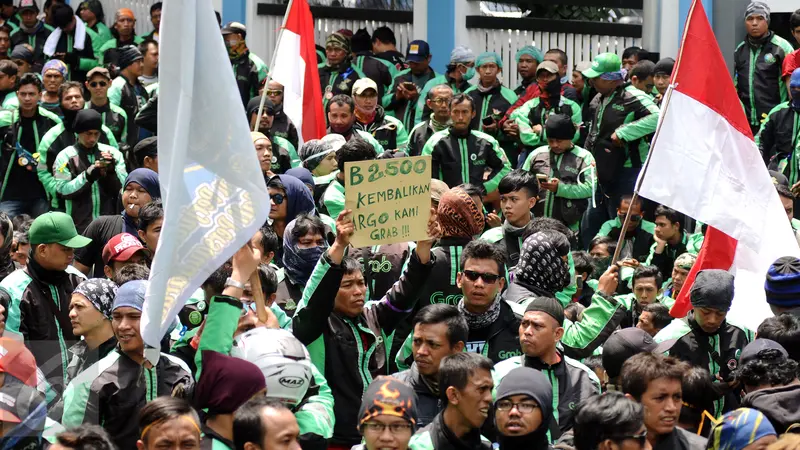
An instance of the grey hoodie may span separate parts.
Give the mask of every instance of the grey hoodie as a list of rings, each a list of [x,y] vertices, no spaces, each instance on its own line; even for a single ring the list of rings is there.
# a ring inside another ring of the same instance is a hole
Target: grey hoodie
[[[793,424],[800,423],[800,384],[792,384],[786,386],[759,390],[748,394],[744,399],[741,406],[756,409],[763,413],[770,421],[778,435],[785,433],[788,427]]]

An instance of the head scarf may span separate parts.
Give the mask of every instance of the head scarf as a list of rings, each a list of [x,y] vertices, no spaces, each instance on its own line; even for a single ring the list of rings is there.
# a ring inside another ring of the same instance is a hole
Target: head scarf
[[[0,232],[5,228],[5,231],[2,236],[4,242],[0,246],[0,279],[5,277],[16,269],[14,262],[11,258],[10,251],[13,242],[14,230],[13,223],[9,217],[5,212],[0,211]]]
[[[522,246],[519,262],[515,269],[515,282],[522,285],[540,296],[553,297],[568,285],[570,280],[568,263],[561,258],[569,252],[569,244],[566,238],[560,233],[553,231],[540,231],[529,236],[524,242]],[[566,244],[566,252],[562,251]]]
[[[298,241],[293,235],[292,231],[296,225],[296,218],[286,226],[283,236],[283,252],[282,261],[286,274],[293,284],[303,286],[307,283],[317,263],[324,252],[329,246],[325,239],[322,246],[302,249],[298,248]]]
[[[685,270],[691,270],[696,260],[697,256],[689,253],[684,253],[676,258],[674,265],[679,268]]]
[[[131,183],[136,183],[146,190],[153,200],[161,198],[160,185],[158,174],[153,170],[146,168],[140,168],[132,171],[128,175],[123,186],[123,190]],[[138,227],[134,219],[127,215],[127,211],[123,211],[123,232],[138,236]]]
[[[708,440],[707,449],[712,450],[741,450],[765,436],[776,435],[776,431],[764,414],[757,410],[748,408],[739,408],[724,415],[719,422],[712,429]]]
[[[359,426],[380,415],[388,415],[398,417],[410,423],[414,428],[417,424],[416,395],[410,386],[396,378],[388,376],[379,376],[370,384],[362,397],[362,402],[358,414]]]
[[[264,376],[258,366],[243,359],[229,356],[210,350],[202,350],[202,371],[195,388],[194,399],[194,406],[198,409],[208,408],[208,415],[231,414],[256,394],[266,389],[266,384]]]
[[[52,59],[44,64],[41,73],[43,77],[49,70],[55,70],[59,72],[66,79],[68,75],[68,68],[65,63],[60,60],[56,59]]]
[[[481,209],[465,191],[459,188],[453,188],[443,194],[440,199],[438,209],[438,219],[442,229],[443,237],[456,237],[471,238],[481,232],[484,227],[484,217]]]
[[[122,307],[130,307],[142,311],[147,287],[149,282],[145,280],[133,280],[122,285],[118,290],[112,307],[112,311]]]
[[[73,292],[73,294],[80,294],[87,298],[97,310],[103,314],[110,321],[111,317],[113,303],[118,291],[118,287],[113,281],[106,279],[94,278],[85,280],[78,285]]]
[[[476,57],[475,63],[475,67],[478,68],[485,64],[490,63],[495,63],[501,70],[503,67],[503,63],[501,57],[495,52],[483,52]]]
[[[309,170],[303,167],[296,167],[286,171],[284,174],[296,177],[305,184],[312,186],[312,192],[315,185],[314,181],[313,176]]]
[[[473,51],[469,48],[464,46],[457,46],[451,51],[450,58],[450,64],[465,64],[476,61],[475,55]]]
[[[305,185],[297,178],[293,176],[284,174],[285,175],[277,175],[283,185],[286,196],[287,208],[286,223],[290,222],[296,218],[300,213],[313,213],[315,209],[314,201],[312,196]]]
[[[519,49],[515,56],[516,61],[519,62],[521,56],[525,55],[529,55],[539,63],[543,61],[544,57],[542,51],[538,48],[534,46],[529,45],[523,47]]]
[[[734,276],[724,270],[716,269],[706,269],[698,272],[690,292],[691,303],[694,308],[710,308],[722,311],[727,311],[730,309],[734,295]]]
[[[520,436],[505,436],[500,429],[497,436],[501,448],[549,449],[547,434],[553,412],[553,394],[552,385],[541,371],[526,367],[517,367],[509,372],[498,384],[496,399],[499,401],[515,395],[526,395],[532,398],[538,405],[543,419],[538,428],[528,435]]]
[[[253,143],[254,143],[259,140],[263,139],[268,140],[267,136],[261,132],[255,131],[250,132]]]
[[[761,1],[752,1],[747,7],[745,13],[745,20],[751,16],[760,16],[764,17],[768,24],[770,23],[770,14],[771,12],[769,6],[765,3]]]
[[[326,48],[330,47],[343,49],[346,53],[350,53],[350,39],[344,34],[340,32],[335,32],[328,36],[326,40]]]

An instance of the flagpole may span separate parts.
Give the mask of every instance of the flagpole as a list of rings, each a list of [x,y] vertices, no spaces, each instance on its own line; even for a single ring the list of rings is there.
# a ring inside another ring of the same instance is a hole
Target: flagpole
[[[669,86],[664,98],[663,107],[663,111],[659,111],[659,122],[650,145],[647,158],[637,179],[630,205],[632,206],[638,198],[642,182],[649,166],[650,159],[659,135],[663,123],[663,119],[669,107],[671,95],[676,86],[673,81]],[[684,28],[678,57],[672,72],[673,80],[679,69],[682,58],[685,42],[687,38],[687,33],[696,4],[698,0],[694,0],[688,13]],[[621,251],[625,236],[625,231],[629,223],[632,209],[633,208],[629,207],[622,225],[621,231],[613,257],[611,261],[617,263]]]
[[[288,16],[291,10],[294,0],[289,0],[283,20],[279,31],[279,35],[270,63],[266,78],[265,77],[264,87],[260,102],[256,122],[253,131],[258,131],[266,98],[266,93],[268,89],[268,84],[271,79],[271,72],[274,68],[277,54],[277,50],[280,44],[282,36],[286,26]]]

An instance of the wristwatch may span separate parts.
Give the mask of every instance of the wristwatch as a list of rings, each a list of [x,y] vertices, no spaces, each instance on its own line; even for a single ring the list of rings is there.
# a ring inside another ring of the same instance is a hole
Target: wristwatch
[[[226,287],[230,286],[233,287],[243,290],[245,289],[245,284],[242,283],[230,277],[228,277],[224,285]]]

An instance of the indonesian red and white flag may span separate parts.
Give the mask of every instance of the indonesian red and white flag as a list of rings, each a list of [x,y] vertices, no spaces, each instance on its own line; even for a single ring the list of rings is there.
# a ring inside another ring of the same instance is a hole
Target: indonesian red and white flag
[[[322,95],[318,72],[313,19],[307,0],[292,0],[287,10],[284,27],[281,31],[275,53],[271,77],[284,86],[283,110],[297,128],[300,146],[305,141],[322,138],[326,132],[322,101]]]
[[[700,269],[713,268],[728,270],[735,276],[735,297],[728,317],[731,321],[755,330],[761,321],[772,314],[765,300],[764,284],[768,267],[780,256],[800,256],[800,251],[776,190],[756,146],[747,120],[701,1],[694,0],[687,20],[679,56],[672,75],[671,86],[662,109],[659,127],[648,160],[647,167],[640,176],[639,195],[677,210],[709,225],[704,243],[692,270],[671,313],[675,317],[683,317],[691,308],[688,294],[695,275]]]

